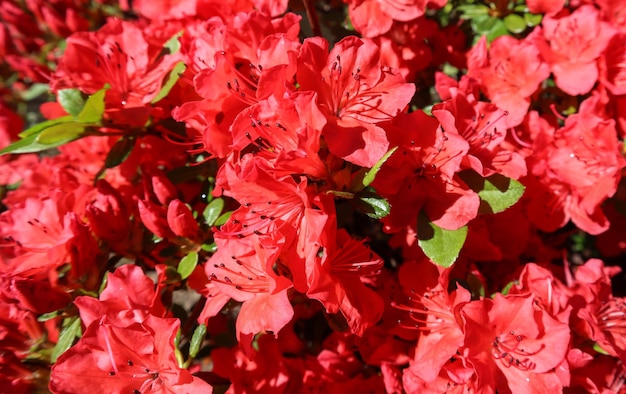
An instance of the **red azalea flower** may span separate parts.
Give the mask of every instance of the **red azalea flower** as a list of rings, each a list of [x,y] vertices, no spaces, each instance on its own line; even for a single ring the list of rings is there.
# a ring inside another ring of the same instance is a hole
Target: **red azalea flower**
[[[564,8],[566,0],[527,0],[527,5],[530,12],[534,14],[543,14],[552,15],[556,14]]]
[[[160,20],[182,19],[196,14],[196,6],[197,0],[134,0],[132,3],[132,9],[140,15],[146,18]]]
[[[397,1],[375,0],[343,0],[349,5],[348,10],[350,19],[356,30],[365,37],[372,37],[379,36],[389,31],[392,27],[395,21],[410,21],[424,14],[426,7],[427,0],[409,0]]]
[[[182,394],[201,393],[212,393],[212,387],[205,382],[193,376],[186,370],[180,368],[175,356],[174,341],[181,322],[177,319],[168,319],[149,316],[144,320],[119,327],[104,318],[91,322],[80,340],[60,357],[52,368],[49,389],[54,393],[81,393],[93,391],[121,394],[126,393],[177,393]]]
[[[317,107],[315,102],[316,96],[313,92],[299,92],[283,97],[277,97],[271,96],[244,110],[237,116],[231,128],[233,143],[231,147],[239,151],[243,151],[250,147],[256,155],[262,157],[272,163],[276,176],[280,177],[292,174],[304,173],[315,178],[325,178],[328,174],[328,170],[318,155],[321,131],[326,123],[326,119]]]
[[[607,46],[616,31],[612,26],[601,20],[599,11],[593,5],[583,5],[575,10],[572,14],[559,17],[546,16],[542,21],[542,28],[532,33],[537,35],[537,45],[555,77],[556,85],[565,92],[571,95],[586,94],[591,90],[598,78],[598,69],[596,60]],[[538,36],[542,33],[542,37]]]
[[[383,219],[386,231],[397,231],[406,226],[416,225],[418,213],[423,209],[430,220],[444,229],[458,229],[466,224],[478,214],[479,197],[456,175],[464,156],[468,152],[469,144],[453,130],[449,132],[443,130],[435,118],[425,115],[421,110],[397,118],[391,125],[385,125],[392,145],[400,147],[383,166],[374,183],[375,188],[384,196],[388,198],[392,208],[390,214]]]
[[[392,26],[391,30],[384,35],[378,36],[372,39],[380,48],[381,63],[398,70],[407,81],[414,81],[416,77],[416,73],[427,68],[433,60],[433,51],[427,43],[434,37],[437,26],[435,21],[421,16],[419,19],[406,23],[397,23]]]
[[[621,153],[613,120],[605,119],[595,115],[593,105],[596,100],[592,97],[581,104],[580,112],[567,118],[564,127],[555,131],[550,135],[550,131],[539,133],[533,144],[534,154],[527,160],[532,177],[527,178],[529,204],[528,209],[531,220],[543,231],[553,231],[565,225],[570,219],[580,228],[592,234],[598,234],[608,229],[609,224],[600,206],[606,199],[614,194],[621,177],[621,170],[626,163]]]
[[[205,271],[210,282],[221,293],[229,296],[236,301],[243,302],[236,324],[237,338],[244,343],[244,348],[248,349],[253,336],[263,331],[278,333],[293,317],[294,312],[287,295],[287,290],[292,287],[291,281],[283,276],[278,276],[272,268],[276,264],[281,242],[276,239],[268,240],[265,245],[255,234],[241,239],[216,237],[218,250],[205,265]]]
[[[159,289],[155,289],[155,283],[146,276],[141,268],[131,263],[118,268],[107,277],[107,284],[98,299],[87,296],[78,296],[74,302],[79,310],[82,321],[87,327],[105,315],[110,324],[122,325],[129,322],[141,322],[149,315],[164,317],[167,313],[161,301]]]
[[[626,94],[626,33],[615,34],[608,44],[605,50],[600,57],[598,62],[599,74],[599,79],[603,85],[607,87],[610,92],[615,95],[622,95]]]
[[[373,42],[355,37],[350,35],[335,45],[328,54],[328,42],[320,38],[310,38],[305,41],[299,53],[297,77],[301,90],[312,90],[318,93],[319,107],[328,119],[323,135],[331,152],[337,156],[356,164],[371,168],[386,152],[389,145],[384,130],[377,125],[381,122],[391,120],[405,108],[415,91],[415,85],[405,83],[398,71],[384,67],[380,63],[379,49]]]
[[[466,96],[459,92],[454,98],[435,105],[432,111],[434,116],[439,120],[446,131],[455,130],[469,143],[469,150],[467,155],[463,157],[462,168],[471,168],[484,177],[499,173],[517,179],[526,174],[526,166],[522,156],[515,152],[503,148],[502,144],[506,136],[506,112],[499,109],[494,104],[477,101],[470,95]]]
[[[323,232],[324,240],[320,243],[315,266],[307,267],[309,287],[306,293],[308,297],[319,300],[324,306],[329,314],[341,312],[346,319],[351,332],[362,336],[367,327],[376,323],[382,315],[383,309],[383,301],[377,293],[362,282],[362,277],[376,275],[383,265],[383,261],[364,245],[362,241],[358,241],[350,237],[345,230],[334,231],[334,221],[329,229]]]
[[[79,278],[94,268],[94,256],[98,255],[98,247],[87,226],[81,221],[76,213],[68,209],[73,196],[65,196],[60,190],[52,191],[50,196],[42,198],[30,198],[24,201],[20,206],[4,212],[0,216],[0,234],[3,238],[2,243],[6,246],[1,250],[5,254],[9,249],[5,247],[12,247],[15,255],[0,266],[0,270],[15,275],[37,278],[49,277],[52,282],[56,282],[56,269],[65,263],[70,263],[72,268],[71,274],[73,279]]]
[[[514,127],[522,122],[530,105],[530,97],[537,89],[540,83],[549,77],[550,71],[548,65],[542,60],[539,50],[530,39],[519,40],[507,35],[496,38],[487,49],[487,42],[484,35],[468,54],[468,75],[478,80],[490,100],[500,108],[508,112],[506,120],[507,127]]]
[[[409,312],[408,318],[400,324],[409,328],[413,328],[420,331],[414,357],[405,373],[411,373],[425,382],[435,382],[445,364],[456,355],[464,340],[461,322],[457,315],[458,309],[465,303],[470,302],[471,294],[463,288],[458,288],[449,295],[447,291],[449,270],[443,272],[426,259],[419,263],[410,261],[401,266],[398,276],[405,293],[409,297],[407,301],[394,304],[397,308]]]
[[[149,30],[140,28],[137,24],[110,18],[106,25],[96,32],[87,32],[75,33],[67,39],[67,46],[51,85],[54,91],[66,88],[77,88],[88,94],[92,94],[101,89],[107,84],[111,87],[106,92],[107,110],[111,110],[110,115],[118,114],[120,121],[140,126],[144,124],[150,109],[148,105],[158,94],[165,78],[176,62],[180,60],[179,55],[161,55],[162,47],[166,40],[159,43],[155,37],[151,37]],[[176,34],[174,29],[171,35]]]
[[[242,350],[236,347],[231,349],[223,348],[214,349],[211,356],[214,361],[214,367],[213,372],[230,380],[231,386],[226,393],[231,394],[248,392],[273,394],[301,392],[303,369],[298,364],[292,363],[290,359],[285,357],[280,346],[280,342],[270,335],[262,335],[257,339],[258,352],[254,353],[254,357],[250,357]]]
[[[478,385],[484,393],[517,393],[558,392],[562,391],[562,385],[553,370],[564,360],[569,347],[570,333],[568,325],[553,318],[547,312],[534,308],[534,296],[529,294],[524,296],[502,296],[497,293],[494,299],[484,299],[465,304],[460,311],[464,321],[465,343],[460,353],[475,370],[478,380]]]
[[[576,270],[574,280],[570,285],[572,296],[570,302],[573,306],[577,321],[573,325],[579,334],[596,342],[603,350],[625,362],[626,362],[626,337],[625,333],[626,327],[626,299],[619,297],[613,297],[610,276],[616,275],[621,269],[617,267],[605,267],[603,262],[598,259],[590,259]]]
[[[218,176],[218,182],[223,184],[225,194],[237,200],[241,205],[231,216],[230,221],[219,229],[220,236],[239,237],[255,234],[259,235],[279,233],[286,238],[285,242],[288,247],[304,230],[303,224],[308,216],[324,216],[325,212],[313,209],[313,188],[307,186],[307,181],[305,177],[276,177],[269,163],[255,155],[245,155],[236,167],[228,163],[223,166]]]

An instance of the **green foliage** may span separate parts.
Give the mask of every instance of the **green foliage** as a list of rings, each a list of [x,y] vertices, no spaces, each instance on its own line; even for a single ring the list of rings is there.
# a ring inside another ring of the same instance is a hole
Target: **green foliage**
[[[171,90],[187,67],[186,66],[183,61],[179,61],[174,67],[171,71],[167,78],[167,80],[155,98],[150,102],[154,104],[158,102],[168,95]]]
[[[459,174],[466,184],[479,195],[481,201],[479,211],[479,213],[485,214],[502,212],[516,203],[523,195],[525,187],[519,182],[499,174],[495,174],[489,177],[485,178],[473,171],[469,170]]]
[[[105,107],[104,100],[108,86],[88,97],[81,108],[81,100],[76,92],[70,89],[60,92],[59,99],[62,105],[71,115],[40,123],[31,127],[20,134],[21,139],[6,147],[0,151],[0,155],[11,153],[29,153],[38,152],[54,148],[87,135],[86,129],[91,126],[96,126],[100,124]]]
[[[376,219],[380,219],[390,214],[391,206],[387,200],[377,194],[372,188],[368,187],[356,195],[353,201],[357,209],[364,213],[371,218]]]
[[[423,252],[436,264],[445,268],[452,266],[457,259],[466,239],[468,230],[467,225],[456,230],[449,230],[443,229],[430,221],[425,212],[421,211],[418,217],[417,229],[418,237],[418,243]]]
[[[190,342],[189,356],[192,358],[196,357],[200,349],[205,337],[207,330],[207,326],[204,324],[200,324],[194,331],[192,338]]]
[[[358,192],[362,190],[372,184],[377,174],[382,166],[397,149],[397,147],[394,147],[387,152],[382,158],[375,163],[373,167],[369,170],[363,169],[357,173],[351,185],[350,190],[354,192]]]
[[[113,145],[107,156],[105,160],[105,168],[113,168],[121,164],[130,154],[135,144],[135,138],[131,137],[122,137]]]
[[[80,318],[77,316],[75,316],[70,318],[66,318],[63,323],[64,327],[59,335],[59,339],[52,351],[51,358],[51,362],[54,363],[58,358],[62,354],[73,345],[75,339],[80,337],[82,335],[81,322]]]
[[[221,198],[216,198],[209,203],[204,210],[202,216],[203,214],[204,221],[208,226],[212,226],[216,224],[216,222],[219,218],[222,213],[224,206],[224,200]]]
[[[199,257],[197,252],[191,252],[185,256],[179,263],[177,270],[182,280],[183,280],[189,277],[197,266]]]

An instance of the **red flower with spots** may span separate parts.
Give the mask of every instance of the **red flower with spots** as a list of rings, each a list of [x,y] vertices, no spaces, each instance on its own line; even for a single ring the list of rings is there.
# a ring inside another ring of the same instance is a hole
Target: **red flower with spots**
[[[468,53],[468,75],[478,80],[484,92],[493,103],[503,110],[507,111],[508,115],[506,119],[507,127],[514,127],[522,122],[530,106],[530,97],[538,88],[540,83],[549,77],[550,72],[549,67],[542,58],[539,50],[530,39],[519,40],[507,35],[496,38],[488,47],[485,35]]]
[[[465,342],[459,352],[469,365],[473,366],[477,377],[478,385],[483,393],[514,393],[561,392],[563,387],[554,370],[564,360],[569,347],[570,331],[568,325],[555,319],[547,312],[534,307],[534,296],[529,294],[517,296],[503,296],[496,294],[495,298],[476,301],[465,304],[460,311],[464,322]]]
[[[277,333],[290,321],[294,313],[286,291],[293,286],[290,280],[283,276],[276,275],[272,267],[281,263],[277,259],[280,252],[280,241],[276,239],[264,239],[254,235],[245,238],[216,238],[218,250],[205,265],[205,271],[210,284],[214,286],[217,292],[212,292],[213,298],[219,293],[224,294],[235,300],[243,303],[237,319],[236,327],[237,337],[245,348],[249,349],[251,340],[255,334],[265,331]]]
[[[458,350],[463,343],[464,335],[461,322],[457,315],[458,309],[464,304],[470,301],[471,294],[465,289],[461,287],[449,294],[447,293],[449,271],[441,270],[429,261],[425,260],[418,263],[410,261],[405,263],[399,270],[399,280],[408,296],[407,300],[394,303],[395,308],[408,312],[408,316],[402,324],[408,328],[412,328],[420,332],[413,359],[405,374],[411,374],[425,382],[434,382],[438,377],[443,367],[451,358],[456,356]]]
[[[271,96],[244,110],[237,116],[231,128],[233,142],[232,148],[238,151],[252,151],[258,157],[262,157],[272,164],[275,174],[280,177],[292,174],[303,173],[315,178],[325,178],[328,174],[328,170],[319,156],[321,131],[327,122],[324,116],[317,107],[315,102],[316,96],[313,92],[299,92],[283,97]]]
[[[541,132],[534,141],[534,154],[527,160],[532,177],[528,177],[526,182],[529,201],[528,211],[530,219],[542,230],[553,231],[565,225],[570,219],[581,229],[593,234],[598,234],[608,229],[609,223],[601,208],[601,204],[616,192],[621,175],[621,170],[626,163],[620,151],[614,120],[596,116],[594,105],[597,99],[592,97],[581,104],[580,112],[567,118],[563,128]]]
[[[67,46],[50,86],[55,91],[66,88],[77,88],[87,94],[92,94],[108,85],[110,86],[106,94],[106,106],[110,116],[116,116],[118,121],[142,127],[150,111],[149,103],[158,95],[165,78],[179,59],[179,55],[162,55],[163,43],[178,31],[171,29],[171,36],[163,39],[147,29],[143,29],[136,24],[112,18],[108,20],[106,25],[96,32],[85,32],[75,33],[67,39]]]
[[[598,67],[596,61],[605,49],[616,31],[611,25],[601,20],[600,12],[592,5],[583,5],[571,14],[558,17],[547,16],[542,22],[542,28],[535,32],[537,36],[537,45],[555,77],[556,85],[565,92],[571,95],[587,94],[592,89],[598,78]]]
[[[319,38],[306,39],[299,53],[298,62],[297,78],[301,90],[311,90],[317,92],[319,107],[329,121],[323,129],[323,136],[331,153],[352,163],[366,167],[372,167],[388,150],[389,144],[385,131],[378,124],[392,119],[404,110],[415,91],[415,86],[405,82],[399,71],[381,65],[379,48],[371,41],[349,36],[337,43],[329,53],[329,45],[326,40]]]
[[[383,261],[360,241],[351,238],[345,230],[337,231],[332,227],[323,233],[324,240],[321,244],[314,266],[308,267],[309,282],[308,297],[319,300],[325,307],[328,313],[342,313],[346,320],[351,331],[358,335],[363,335],[365,329],[379,320],[382,314],[384,305],[382,299],[375,291],[364,284],[362,278],[376,275],[383,266]]]
[[[127,325],[113,324],[105,317],[92,322],[88,327],[80,340],[60,357],[52,369],[49,388],[54,393],[76,393],[95,392],[144,394],[149,393],[175,393],[180,394],[203,393],[212,393],[212,387],[186,370],[180,368],[176,359],[174,341],[181,322],[177,319],[158,318],[150,315],[141,322],[129,321]]]
[[[424,210],[431,221],[444,229],[457,229],[465,225],[478,214],[479,196],[465,184],[456,173],[469,149],[469,143],[453,130],[449,132],[442,129],[438,121],[420,111],[399,117],[393,124],[386,125],[391,143],[399,148],[382,167],[374,183],[375,188],[384,196],[388,198],[392,208],[390,214],[383,219],[386,231],[398,231],[407,226],[416,226],[419,211]]]
[[[381,35],[389,31],[394,24],[394,21],[412,21],[425,13],[427,0],[355,0],[344,0],[348,5],[348,10],[350,19],[355,29],[365,37],[373,37]]]
[[[459,92],[451,99],[435,105],[432,110],[433,114],[441,123],[444,130],[449,131],[456,131],[469,143],[469,150],[467,155],[463,157],[461,168],[470,168],[485,177],[498,173],[517,179],[526,174],[526,165],[523,158],[519,153],[503,148],[502,144],[506,136],[506,119],[507,113],[497,108],[494,104],[477,101],[472,95],[465,95]]]

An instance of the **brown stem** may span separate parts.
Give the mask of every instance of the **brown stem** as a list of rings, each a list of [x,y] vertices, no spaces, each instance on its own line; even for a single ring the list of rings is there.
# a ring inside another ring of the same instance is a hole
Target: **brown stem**
[[[302,0],[304,6],[306,11],[307,17],[311,26],[312,31],[315,36],[322,36],[321,28],[317,14],[315,10],[314,0]]]

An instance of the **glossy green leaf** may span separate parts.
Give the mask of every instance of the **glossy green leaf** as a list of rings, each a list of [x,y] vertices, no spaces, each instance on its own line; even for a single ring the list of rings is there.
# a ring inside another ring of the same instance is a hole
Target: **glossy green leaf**
[[[51,356],[51,362],[53,363],[68,349],[73,345],[75,339],[81,336],[82,332],[81,325],[81,321],[78,316],[74,316],[74,317],[66,319],[65,326],[61,332],[57,343],[53,349]]]
[[[370,170],[366,172],[362,181],[363,188],[369,186],[374,180],[377,174],[381,167],[397,149],[397,147],[394,147],[387,152]]]
[[[456,230],[449,230],[443,229],[431,222],[423,211],[419,214],[417,226],[418,243],[423,252],[436,264],[445,268],[452,266],[457,259],[466,239],[468,230],[466,225]]]
[[[14,154],[23,153],[33,153],[48,150],[60,146],[76,138],[74,137],[67,139],[50,138],[54,139],[54,142],[41,143],[39,140],[40,134],[33,134],[19,140],[1,150],[0,151],[0,155],[12,153]],[[66,124],[57,126],[65,126]]]
[[[113,168],[119,165],[127,159],[135,145],[135,138],[131,137],[122,137],[112,146],[105,160],[105,168]]]
[[[75,117],[77,117],[85,106],[85,100],[80,90],[76,89],[63,89],[58,91],[57,95],[57,99],[59,103],[63,108],[66,112]]]
[[[544,16],[540,14],[536,14],[526,13],[525,15],[524,13],[524,18],[527,25],[531,27],[538,26],[541,22],[543,17]]]
[[[197,265],[199,256],[197,252],[191,252],[185,256],[179,263],[178,268],[177,266],[177,271],[180,275],[181,279],[185,279],[189,277],[192,273]]]
[[[598,353],[604,355],[610,355],[610,353],[605,350],[596,342],[595,344],[594,342],[593,349]]]
[[[354,200],[353,200],[357,208],[368,216],[375,219],[380,219],[390,214],[391,206],[386,199],[378,195],[371,188],[367,188],[356,196]]]
[[[229,220],[231,215],[232,215],[233,211],[227,211],[218,217],[214,224],[216,226],[220,226],[224,224]]]
[[[166,97],[169,93],[180,77],[185,70],[186,66],[183,61],[179,61],[174,67],[169,74],[166,82],[161,89],[155,98],[151,100],[151,103],[156,103]]]
[[[486,33],[486,37],[488,42],[490,43],[495,39],[501,36],[508,35],[508,31],[504,23],[501,19],[496,19],[494,24]]]
[[[203,212],[203,216],[205,223],[209,226],[213,226],[222,213],[224,206],[224,200],[221,198],[215,198],[207,205]]]
[[[459,6],[454,9],[462,13],[461,19],[472,19],[481,16],[488,15],[489,11],[490,11],[489,7],[483,4],[464,4]]]
[[[62,117],[56,119],[45,121],[32,126],[18,135],[21,138],[25,138],[32,135],[37,134],[43,130],[49,127],[59,124],[66,123],[70,123],[75,121],[74,117],[70,115]]]
[[[108,90],[108,86],[89,96],[83,108],[77,117],[77,121],[84,123],[97,123],[101,121],[104,112],[105,106],[105,98],[106,90]]]
[[[182,30],[177,33],[164,44],[163,47],[168,50],[168,54],[174,54],[179,52],[180,50],[180,44],[179,37],[180,37],[184,34],[184,30]]]
[[[480,214],[498,213],[507,209],[516,203],[523,195],[525,187],[519,182],[499,174],[495,174],[487,178],[484,178],[475,172],[470,170],[459,174],[462,180],[473,190],[478,193],[481,200],[479,211]]]
[[[524,18],[519,15],[515,14],[508,14],[504,19],[504,24],[508,31],[517,34],[521,33],[527,28],[527,24]]]
[[[193,335],[190,342],[189,356],[192,358],[196,357],[200,349],[205,337],[207,330],[207,326],[204,324],[200,324],[194,331]]]
[[[74,122],[70,123],[67,123],[55,125],[44,130],[39,134],[36,140],[39,143],[45,145],[50,145],[57,144],[57,146],[68,142],[78,138],[84,131],[84,125]]]

